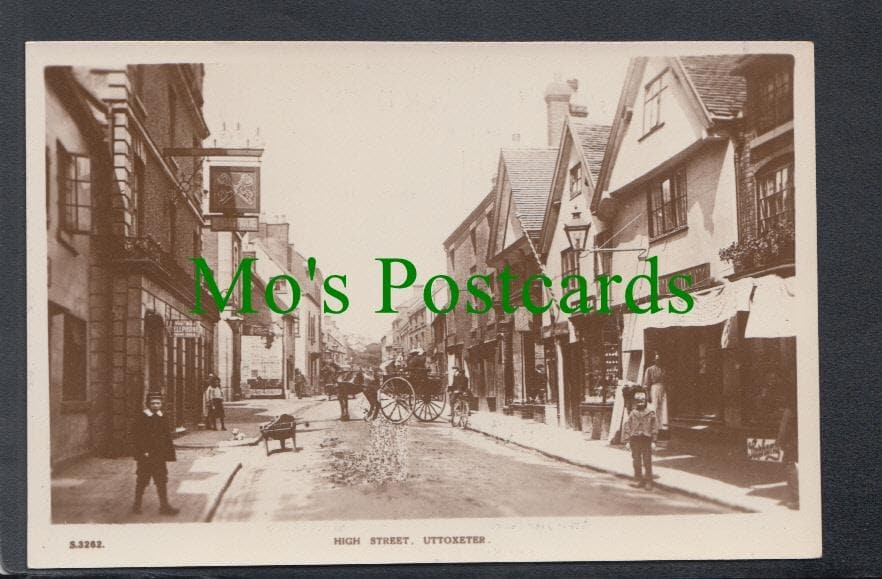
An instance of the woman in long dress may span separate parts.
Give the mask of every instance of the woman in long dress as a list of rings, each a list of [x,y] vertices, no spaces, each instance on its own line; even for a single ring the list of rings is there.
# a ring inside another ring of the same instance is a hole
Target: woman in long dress
[[[643,387],[648,390],[651,399],[647,407],[655,412],[658,420],[660,431],[667,431],[669,427],[667,395],[666,392],[666,373],[662,365],[662,357],[657,351],[654,355],[654,362],[646,370],[644,376]]]

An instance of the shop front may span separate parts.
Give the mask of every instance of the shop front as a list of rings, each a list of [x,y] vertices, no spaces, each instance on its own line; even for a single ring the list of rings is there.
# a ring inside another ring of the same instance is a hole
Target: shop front
[[[591,439],[600,439],[608,434],[616,385],[621,377],[621,334],[622,316],[619,311],[609,314],[578,314],[571,317],[570,322],[574,327],[577,340],[569,345],[571,369],[567,371],[575,386],[571,389],[573,409],[578,415],[578,425]]]
[[[796,343],[793,325],[795,312],[793,278],[771,275],[760,278],[742,278],[694,294],[695,306],[688,315],[665,313],[636,315],[626,313],[623,334],[624,383],[642,383],[642,375],[655,353],[659,353],[666,380],[669,419],[672,435],[721,444],[730,452],[746,459],[748,444],[766,444],[775,437],[785,405],[795,409],[796,381]],[[624,398],[617,395],[612,425],[609,440],[614,441],[622,418],[627,410]]]

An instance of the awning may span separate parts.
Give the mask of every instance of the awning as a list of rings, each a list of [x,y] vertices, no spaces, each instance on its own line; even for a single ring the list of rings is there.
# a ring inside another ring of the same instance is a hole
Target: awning
[[[795,277],[782,278],[775,275],[770,275],[755,279],[755,288],[751,303],[751,307],[745,330],[745,338],[776,338],[791,337],[796,335],[795,319],[796,310]]]
[[[796,332],[792,322],[795,309],[794,277],[782,278],[773,274],[759,278],[744,278],[693,294],[694,308],[686,314],[676,314],[668,311],[668,304],[672,302],[677,309],[683,310],[685,305],[681,299],[676,297],[659,300],[662,311],[652,314],[625,314],[622,341],[622,351],[643,350],[644,330],[677,327],[700,327],[714,325],[729,321],[741,311],[750,312],[744,338],[773,338],[794,336]]]

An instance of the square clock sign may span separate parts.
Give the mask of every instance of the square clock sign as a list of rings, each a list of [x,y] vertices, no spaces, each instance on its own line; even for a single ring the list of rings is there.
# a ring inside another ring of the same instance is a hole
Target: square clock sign
[[[209,212],[214,213],[219,213],[227,215],[243,215],[260,213],[260,167],[212,166],[210,170],[209,203]]]

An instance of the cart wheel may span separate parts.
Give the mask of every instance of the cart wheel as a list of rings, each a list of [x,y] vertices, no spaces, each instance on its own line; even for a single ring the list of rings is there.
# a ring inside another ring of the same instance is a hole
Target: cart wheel
[[[400,377],[392,377],[384,382],[378,391],[378,398],[381,412],[386,419],[394,423],[401,423],[409,419],[413,413],[413,403],[415,396],[413,387],[408,380]]]
[[[431,394],[421,394],[416,397],[414,403],[414,414],[419,421],[428,422],[436,420],[444,411],[446,404],[446,397],[444,391]]]

